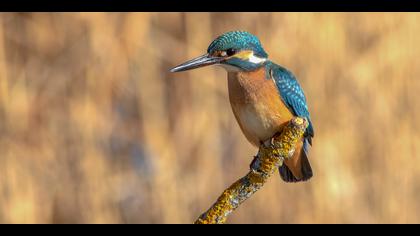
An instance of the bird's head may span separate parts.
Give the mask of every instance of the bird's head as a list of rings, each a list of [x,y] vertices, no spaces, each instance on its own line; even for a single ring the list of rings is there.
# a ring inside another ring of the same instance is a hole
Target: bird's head
[[[215,39],[209,46],[206,54],[186,62],[171,69],[171,72],[175,72],[184,71],[210,65],[220,65],[229,71],[250,71],[259,68],[267,60],[268,56],[257,37],[245,31],[232,31],[223,34]]]

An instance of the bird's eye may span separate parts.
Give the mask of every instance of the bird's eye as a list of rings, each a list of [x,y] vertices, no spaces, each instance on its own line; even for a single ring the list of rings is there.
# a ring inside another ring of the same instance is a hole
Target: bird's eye
[[[226,52],[227,56],[231,56],[235,54],[236,52],[236,50],[232,48],[230,48],[226,50]]]

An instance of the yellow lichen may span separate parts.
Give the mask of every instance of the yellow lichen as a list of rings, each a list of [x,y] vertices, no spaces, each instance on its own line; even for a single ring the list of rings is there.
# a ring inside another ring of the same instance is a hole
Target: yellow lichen
[[[292,156],[296,143],[302,136],[308,124],[305,118],[296,117],[290,121],[288,126],[286,126],[280,135],[275,136],[272,140],[272,144],[267,146],[263,145],[261,146],[257,156],[256,165],[252,167],[248,174],[234,183],[227,189],[222,194],[207,212],[204,213],[197,219],[196,224],[220,224],[225,222],[229,214],[237,208],[240,204],[251,196],[255,192],[262,187],[272,173],[277,170],[277,168],[283,164],[283,160]]]

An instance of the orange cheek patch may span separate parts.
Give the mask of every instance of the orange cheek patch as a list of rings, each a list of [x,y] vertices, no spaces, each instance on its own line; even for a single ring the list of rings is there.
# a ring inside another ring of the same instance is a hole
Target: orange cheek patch
[[[247,60],[253,53],[253,52],[249,50],[244,50],[246,51],[241,51],[231,57],[233,57],[238,58],[243,60]]]
[[[226,52],[222,51],[216,51],[211,55],[217,57],[222,57],[226,56]]]
[[[248,60],[253,54],[254,53],[250,50],[244,50],[246,51],[241,51],[237,53],[232,56],[226,58],[238,58],[242,60]],[[226,52],[224,51],[217,51],[213,52],[212,56],[219,57],[224,57],[226,56]]]

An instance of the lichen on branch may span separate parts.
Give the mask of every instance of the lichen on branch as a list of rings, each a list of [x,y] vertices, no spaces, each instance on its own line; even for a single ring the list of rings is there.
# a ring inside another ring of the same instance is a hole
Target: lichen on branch
[[[307,120],[305,118],[295,117],[288,123],[280,134],[275,136],[266,144],[260,146],[259,151],[252,164],[249,172],[243,177],[234,183],[227,189],[222,194],[212,206],[196,220],[195,224],[220,224],[225,222],[228,215],[236,209],[242,203],[253,195],[257,191],[261,188],[268,179],[283,163],[284,159],[291,157],[294,152],[296,143],[301,139],[308,124]]]

